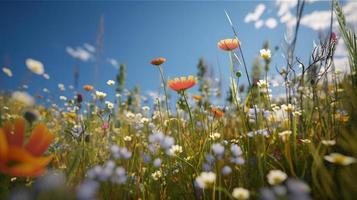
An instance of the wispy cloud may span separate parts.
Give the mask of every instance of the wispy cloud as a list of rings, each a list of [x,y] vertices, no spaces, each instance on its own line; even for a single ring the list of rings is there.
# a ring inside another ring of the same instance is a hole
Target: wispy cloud
[[[275,20],[277,19],[271,18],[267,19],[265,22],[265,26],[271,29],[274,29],[278,24],[279,23]]]
[[[330,10],[322,10],[320,11],[314,11],[310,13],[303,16],[301,20],[301,24],[307,27],[317,31],[320,30],[324,30],[330,28],[331,12]],[[342,8],[346,18],[347,23],[351,25],[356,25],[357,23],[357,14],[356,9],[357,11],[357,2],[355,1],[351,1],[345,4]],[[338,24],[337,23],[335,16],[334,18],[334,27],[336,28]]]
[[[93,45],[86,43],[83,44],[83,45],[85,49],[92,53],[94,53],[96,49],[95,48]]]
[[[83,47],[78,47],[74,48],[69,46],[66,47],[66,52],[72,57],[76,59],[78,59],[82,61],[88,61],[93,58],[92,52],[88,50],[88,48],[95,51],[94,46],[92,49],[92,46],[86,43],[85,43]]]
[[[274,29],[278,24],[277,20],[276,19],[271,17],[268,19],[267,20],[261,19],[261,17],[263,14],[266,8],[265,4],[259,3],[261,4],[258,4],[253,12],[248,13],[245,17],[244,21],[245,23],[249,23],[254,22],[254,25],[256,29],[258,29],[264,26],[265,26],[270,29]]]
[[[251,12],[247,14],[244,20],[245,23],[248,23],[258,21],[261,16],[264,12],[266,8],[267,7],[263,4],[258,4],[255,9],[254,12]]]
[[[118,69],[118,66],[119,64],[117,60],[112,58],[108,58],[107,61],[109,63],[115,68]]]

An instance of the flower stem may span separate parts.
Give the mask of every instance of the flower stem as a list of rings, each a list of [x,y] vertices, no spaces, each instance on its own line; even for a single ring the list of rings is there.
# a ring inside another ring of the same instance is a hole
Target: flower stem
[[[191,123],[191,131],[193,132],[194,131],[193,122],[191,111],[186,97],[185,92],[186,91],[182,91],[181,95],[183,96],[184,100],[188,110]]]
[[[169,116],[169,112],[168,97],[166,87],[166,82],[163,75],[163,71],[161,67],[162,66],[158,66],[158,67],[160,74],[164,90],[165,95],[166,109],[168,118]]]

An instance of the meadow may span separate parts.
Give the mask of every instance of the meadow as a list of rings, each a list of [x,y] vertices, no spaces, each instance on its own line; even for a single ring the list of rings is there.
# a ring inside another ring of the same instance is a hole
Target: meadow
[[[107,100],[107,93],[97,90],[95,85],[81,85],[77,90],[62,84],[58,85],[60,91],[72,90],[74,95],[70,98],[59,93],[33,97],[26,92],[26,87],[21,90],[0,93],[0,199],[222,199],[261,199],[265,200],[282,199],[304,200],[313,199],[354,199],[357,194],[357,74],[357,37],[355,32],[346,25],[345,17],[337,1],[334,1],[333,13],[337,16],[339,30],[338,34],[330,30],[322,36],[312,51],[307,64],[294,56],[295,40],[288,44],[286,51],[286,67],[279,70],[285,92],[282,98],[273,98],[273,84],[267,73],[275,68],[271,67],[273,50],[266,43],[260,51],[259,60],[264,64],[251,70],[244,59],[244,45],[249,41],[240,41],[233,23],[227,13],[227,25],[232,27],[231,38],[213,41],[219,50],[225,52],[230,64],[230,77],[222,77],[229,81],[229,93],[224,106],[212,104],[212,99],[223,95],[219,90],[212,91],[215,77],[209,77],[204,60],[200,60],[197,69],[197,74],[169,79],[165,76],[166,58],[158,57],[148,61],[161,77],[161,93],[151,105],[142,104],[140,89],[127,90],[125,86],[126,78],[125,65],[120,65],[116,79],[105,82],[117,99],[113,103]],[[342,38],[345,43],[349,60],[348,73],[342,73],[335,69],[333,60],[338,38]],[[44,75],[42,62],[27,58],[26,65],[33,73]],[[297,25],[295,29],[295,39],[299,29],[299,11],[303,6],[300,1],[297,7]],[[11,69],[3,68],[5,74],[12,76]],[[179,97],[177,102],[170,101],[173,95]],[[243,77],[247,79],[245,86],[242,82]],[[197,92],[191,92],[194,87],[198,88]]]

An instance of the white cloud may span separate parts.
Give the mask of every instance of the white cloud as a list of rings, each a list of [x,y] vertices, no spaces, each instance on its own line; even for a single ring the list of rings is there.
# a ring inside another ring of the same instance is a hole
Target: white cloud
[[[255,22],[255,27],[258,29],[264,25],[264,24],[263,20],[259,20]]]
[[[343,57],[339,58],[334,58],[334,63],[336,71],[339,71],[344,73],[348,73],[350,72],[349,65],[348,57]]]
[[[314,11],[310,13],[303,16],[301,20],[301,24],[312,29],[316,31],[328,29],[330,27],[331,13],[329,10],[324,10],[320,11]],[[357,11],[356,13],[357,7],[357,2],[353,1],[349,1],[351,2],[346,3],[342,8],[347,22],[348,24],[356,26],[357,22]],[[334,15],[334,27],[337,28],[338,24],[336,20],[335,13]]]
[[[312,11],[314,12],[304,15],[301,19],[301,24],[306,26],[316,31],[325,29],[329,27],[330,25],[331,16],[331,12],[329,11]]]
[[[298,1],[296,0],[277,0],[276,3],[276,4],[278,7],[278,16],[282,16],[287,13],[290,13],[290,9],[295,7],[296,6]]]
[[[71,47],[67,46],[66,48],[66,52],[71,56],[76,59],[78,59],[82,61],[87,61],[93,57],[91,53],[85,49],[81,47],[78,47],[75,49]]]
[[[107,60],[113,67],[118,68],[118,66],[119,64],[117,60],[112,58],[108,58]]]
[[[85,49],[92,53],[96,52],[95,51],[95,47],[93,45],[86,43],[83,44],[83,45]]]
[[[278,23],[277,23],[276,19],[272,18],[270,18],[266,20],[265,23],[265,24],[268,28],[273,29],[277,26]]]
[[[257,5],[254,11],[255,12],[252,12],[248,13],[245,17],[244,22],[247,23],[255,21],[258,21],[261,16],[265,10],[266,7],[265,4],[260,3],[260,4]]]

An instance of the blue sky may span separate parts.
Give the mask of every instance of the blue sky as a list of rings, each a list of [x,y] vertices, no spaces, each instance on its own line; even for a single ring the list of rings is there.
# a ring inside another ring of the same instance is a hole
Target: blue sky
[[[229,73],[227,53],[217,49],[217,41],[234,36],[224,13],[226,9],[237,29],[249,69],[265,40],[269,40],[271,46],[281,46],[289,22],[280,22],[284,15],[287,19],[289,13],[294,15],[295,10],[294,5],[288,6],[289,2],[263,1],[247,1],[185,2],[173,1],[167,2],[155,1],[125,2],[60,2],[0,2],[0,64],[11,69],[14,77],[9,78],[4,73],[0,74],[0,90],[14,90],[23,84],[29,85],[28,91],[33,94],[42,91],[44,86],[54,93],[59,92],[56,84],[61,83],[68,85],[73,84],[73,67],[76,61],[65,49],[71,47],[74,51],[78,47],[90,54],[83,45],[87,43],[95,47],[100,16],[104,16],[104,36],[103,51],[96,81],[94,58],[79,62],[80,75],[79,84],[93,84],[98,90],[105,91],[113,97],[113,92],[106,84],[107,79],[115,79],[117,69],[111,65],[108,59],[114,59],[127,65],[127,89],[139,85],[142,91],[158,90],[160,81],[158,71],[149,64],[152,58],[160,56],[167,58],[164,68],[164,72],[167,77],[173,77],[192,74],[196,74],[196,67],[199,58],[203,57],[218,75],[218,60],[223,77],[227,79]],[[312,48],[312,42],[318,35],[317,31],[326,32],[326,27],[322,25],[318,30],[310,27],[308,22],[301,30],[298,41],[297,55],[306,60]],[[24,63],[27,58],[32,58],[42,62],[51,78],[47,80],[29,71]],[[310,2],[303,13],[307,15],[325,11],[329,9],[329,2]],[[272,66],[282,67],[284,63],[280,51],[273,56]],[[277,23],[275,27],[266,27],[266,20],[272,17]],[[261,14],[255,13],[257,6],[264,4],[264,10]],[[259,18],[247,21],[246,16],[251,13]],[[351,16],[352,22],[356,19]]]

